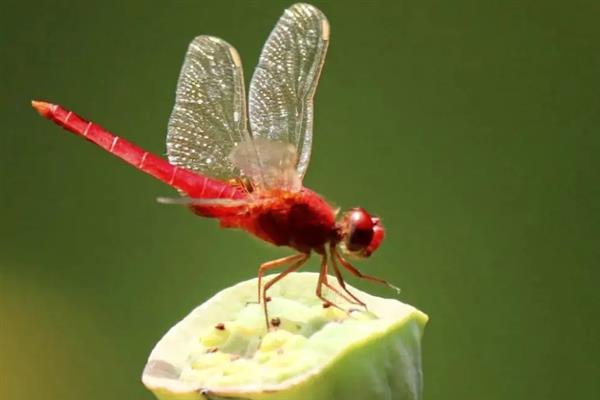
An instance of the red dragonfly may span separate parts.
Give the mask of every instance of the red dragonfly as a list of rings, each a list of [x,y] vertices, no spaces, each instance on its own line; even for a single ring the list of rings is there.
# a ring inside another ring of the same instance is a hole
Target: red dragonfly
[[[237,51],[225,41],[211,36],[198,36],[189,46],[179,78],[174,109],[169,120],[166,144],[169,161],[148,152],[88,121],[61,106],[35,100],[31,103],[39,113],[67,130],[92,142],[128,163],[178,190],[183,197],[176,199],[158,199],[168,203],[185,204],[197,215],[219,219],[221,227],[242,229],[277,246],[287,246],[297,250],[297,254],[264,263],[258,269],[258,302],[263,304],[266,321],[269,327],[267,304],[269,288],[288,274],[299,269],[308,259],[312,251],[322,257],[316,295],[328,305],[337,306],[322,296],[324,286],[354,304],[365,305],[346,288],[339,265],[357,277],[394,287],[383,279],[363,274],[341,255],[367,258],[378,248],[384,237],[384,229],[379,218],[372,216],[362,208],[351,208],[336,221],[337,210],[316,193],[301,184],[308,165],[312,146],[313,98],[329,42],[329,24],[324,14],[315,7],[305,4],[295,4],[285,11],[267,40],[250,83],[248,111],[246,107],[242,67]],[[266,272],[277,268],[286,268],[262,286],[262,277]],[[328,268],[333,268],[339,288],[328,282]]]

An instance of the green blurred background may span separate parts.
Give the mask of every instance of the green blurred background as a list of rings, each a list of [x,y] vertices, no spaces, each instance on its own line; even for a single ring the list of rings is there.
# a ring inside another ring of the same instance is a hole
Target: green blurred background
[[[600,399],[599,341],[600,176],[600,4],[596,1],[406,1],[396,2],[317,2],[332,24],[332,43],[316,99],[315,138],[312,161],[305,183],[344,208],[358,204],[383,217],[389,235],[378,254],[359,266],[402,286],[401,299],[422,308],[431,318],[424,341],[425,399]],[[3,1],[0,19],[0,111],[2,118],[0,141],[0,399],[152,399],[140,383],[140,373],[152,346],[171,325],[220,288],[253,277],[258,263],[287,254],[241,232],[220,230],[215,222],[198,218],[181,208],[158,205],[155,197],[174,194],[170,189],[38,117],[28,105],[32,97],[58,102],[155,152],[164,154],[164,138],[180,66],[188,43],[198,33],[224,37],[238,48],[249,78],[265,38],[288,2],[214,1],[136,1],[58,2]],[[393,295],[388,290],[350,280],[359,287],[381,295]]]

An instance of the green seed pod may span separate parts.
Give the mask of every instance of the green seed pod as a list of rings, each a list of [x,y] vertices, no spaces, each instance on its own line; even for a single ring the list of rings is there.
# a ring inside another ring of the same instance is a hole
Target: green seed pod
[[[417,309],[393,299],[379,298],[349,287],[367,306],[368,310],[346,302],[330,290],[325,296],[344,310],[325,305],[314,294],[318,276],[314,273],[294,273],[270,288],[268,308],[271,327],[267,330],[262,304],[257,304],[257,279],[249,280],[223,290],[197,308],[167,332],[152,351],[142,377],[143,383],[161,400],[220,399],[319,400],[363,399],[408,400],[421,399],[422,381],[420,340],[428,317]]]

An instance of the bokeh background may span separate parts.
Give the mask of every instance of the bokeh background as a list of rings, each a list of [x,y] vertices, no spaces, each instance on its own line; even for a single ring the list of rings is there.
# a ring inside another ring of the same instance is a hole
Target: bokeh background
[[[402,286],[401,299],[421,308],[431,316],[424,340],[425,399],[587,399],[600,397],[599,327],[600,191],[600,4],[596,1],[407,1],[381,2],[314,2],[327,14],[332,26],[332,43],[316,99],[315,138],[312,161],[305,183],[342,207],[360,205],[382,216],[389,235],[379,253],[359,266]],[[0,318],[0,399],[152,399],[139,381],[142,368],[153,345],[170,326],[219,289],[254,276],[258,263],[287,254],[241,232],[220,230],[214,221],[197,218],[182,208],[157,205],[155,197],[174,194],[168,188],[38,117],[28,105],[32,98],[56,101],[157,153],[164,153],[164,138],[182,58],[190,39],[201,33],[223,37],[239,49],[249,79],[264,40],[288,1],[109,1],[83,2],[48,1],[3,1],[0,17]],[[393,294],[379,287],[350,280],[360,288],[382,295]]]

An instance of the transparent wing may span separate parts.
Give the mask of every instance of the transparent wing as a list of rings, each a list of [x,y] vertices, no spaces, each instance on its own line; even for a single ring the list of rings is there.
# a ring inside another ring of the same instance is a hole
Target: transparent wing
[[[326,53],[329,37],[329,26],[326,18],[322,12],[314,7],[306,4],[296,4],[285,10],[266,42],[250,84],[249,99],[249,109],[250,123],[253,137],[289,143],[296,149],[295,169],[301,181],[309,162],[312,140],[313,108],[313,98]],[[259,156],[261,164],[264,162],[262,152]]]
[[[232,161],[245,176],[252,177],[253,184],[257,190],[276,188],[294,192],[299,191],[302,187],[301,178],[296,171],[297,159],[297,154],[296,149],[292,144],[283,142],[269,140],[261,137],[257,137],[251,142],[244,142],[234,148],[230,156]]]
[[[192,207],[194,212],[200,215],[208,217],[217,217],[221,218],[226,217],[235,217],[244,213],[251,204],[248,200],[220,199],[205,199],[184,197],[180,198],[172,198],[158,197],[158,202],[163,204],[178,205],[182,205]]]
[[[167,137],[167,150],[169,161],[173,164],[210,176],[224,179],[238,176],[236,168],[230,161],[229,154],[238,143],[250,140],[246,123],[245,95],[242,66],[236,50],[226,42],[218,38],[207,36],[199,36],[193,40],[189,46],[180,75],[177,88],[175,106],[169,121]]]
[[[206,206],[235,207],[246,206],[250,204],[249,199],[219,199],[221,198],[213,199],[196,198],[184,197],[177,198],[165,197],[158,197],[157,202],[161,204],[174,205],[186,205],[190,206],[194,205],[199,206]]]

